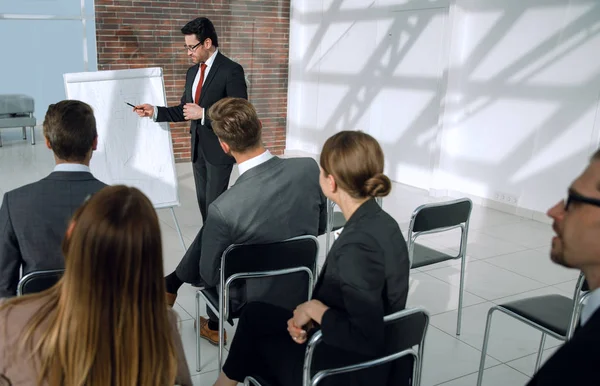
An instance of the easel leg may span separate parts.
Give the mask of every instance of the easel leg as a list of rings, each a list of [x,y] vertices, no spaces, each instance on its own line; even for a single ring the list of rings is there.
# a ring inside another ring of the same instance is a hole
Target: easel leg
[[[187,249],[178,221],[175,214],[174,209],[173,207],[170,207],[175,226],[178,234],[184,251],[188,250]]]

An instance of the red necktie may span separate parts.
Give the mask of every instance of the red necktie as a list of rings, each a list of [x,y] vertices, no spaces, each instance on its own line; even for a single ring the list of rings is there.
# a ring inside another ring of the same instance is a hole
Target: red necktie
[[[204,62],[201,65],[201,73],[199,83],[198,83],[195,95],[195,104],[199,104],[201,93],[201,91],[204,79],[205,74],[205,70],[207,66]]]

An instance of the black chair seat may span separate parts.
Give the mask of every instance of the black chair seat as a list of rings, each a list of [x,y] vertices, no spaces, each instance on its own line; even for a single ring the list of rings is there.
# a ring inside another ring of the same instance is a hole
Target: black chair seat
[[[411,268],[418,268],[434,264],[448,260],[458,258],[455,256],[449,255],[434,249],[428,247],[415,242],[413,250],[413,259]]]
[[[504,308],[541,326],[562,336],[566,337],[573,311],[573,301],[565,296],[559,295],[547,295],[524,299],[499,305],[499,307]]]
[[[332,231],[335,231],[344,227],[346,223],[346,220],[342,212],[334,211],[333,214]]]

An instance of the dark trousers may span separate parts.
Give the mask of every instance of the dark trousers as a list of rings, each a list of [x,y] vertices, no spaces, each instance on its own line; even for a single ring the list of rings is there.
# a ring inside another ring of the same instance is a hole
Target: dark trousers
[[[199,146],[195,146],[197,154],[193,166],[193,172],[195,184],[198,203],[202,218],[203,224],[206,221],[208,206],[225,191],[228,187],[233,164],[227,164],[215,165],[208,162],[205,158]]]
[[[301,345],[294,342],[287,331],[287,322],[293,315],[291,311],[265,303],[249,303],[245,308],[239,320],[235,335],[230,347],[228,356],[223,368],[224,372],[229,378],[243,383],[245,377],[249,375],[258,376],[271,383],[283,386],[293,385],[297,386],[301,385],[303,361],[306,344]]]
[[[187,250],[175,271],[178,278],[182,281],[198,287],[203,287],[205,286],[201,278],[199,270],[199,264],[201,256],[201,251],[203,228],[202,227],[194,240]],[[214,322],[218,322],[218,318],[207,305],[206,309],[210,320]]]

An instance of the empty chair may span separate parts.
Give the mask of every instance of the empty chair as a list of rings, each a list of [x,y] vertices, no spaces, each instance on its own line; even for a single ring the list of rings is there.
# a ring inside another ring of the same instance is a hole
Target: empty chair
[[[413,308],[404,310],[388,315],[384,319],[386,327],[386,340],[388,344],[387,352],[385,356],[367,361],[342,367],[329,369],[323,369],[314,374],[311,370],[313,356],[316,348],[322,340],[322,331],[315,333],[309,341],[307,346],[303,371],[303,386],[316,386],[325,378],[339,374],[358,371],[378,366],[409,356],[413,357],[412,368],[412,386],[420,385],[424,344],[429,321],[429,314],[422,308]],[[250,376],[245,379],[245,385],[270,386],[268,382],[255,376]],[[387,385],[395,385],[399,382],[392,370]]]
[[[305,235],[279,242],[266,244],[238,245],[232,245],[223,252],[221,263],[219,291],[215,288],[198,290],[196,294],[196,321],[199,326],[200,314],[200,297],[204,298],[207,304],[219,318],[219,371],[222,366],[222,358],[224,342],[224,321],[239,318],[242,308],[232,311],[229,295],[235,284],[241,284],[240,281],[246,282],[246,291],[247,301],[262,301],[268,303],[273,303],[291,309],[311,297],[318,253],[318,240],[315,236]],[[283,281],[275,282],[267,293],[257,294],[252,291],[247,280],[272,277],[296,274],[301,273],[306,274],[305,288],[298,288],[296,280],[287,284],[293,284],[282,289]],[[197,372],[201,370],[200,344],[200,336],[196,333]]]
[[[64,273],[64,269],[57,270],[34,271],[21,278],[18,284],[17,291],[17,296],[38,293],[50,288],[58,282]]]
[[[456,200],[422,205],[415,209],[412,215],[407,237],[409,256],[411,263],[411,268],[419,268],[449,260],[461,259],[461,264],[457,326],[456,334],[460,335],[464,287],[467,241],[469,222],[472,206],[471,200],[467,198],[462,198]],[[461,229],[460,245],[458,254],[453,256],[415,242],[422,235],[449,231],[457,228]]]
[[[582,306],[589,293],[584,275],[581,273],[577,282],[573,299],[560,295],[547,295],[528,298],[493,306],[488,312],[478,376],[477,385],[481,385],[485,363],[487,348],[493,312],[499,311],[520,321],[542,332],[534,373],[538,370],[541,362],[546,336],[549,335],[559,340],[564,341],[571,339],[579,323]]]

